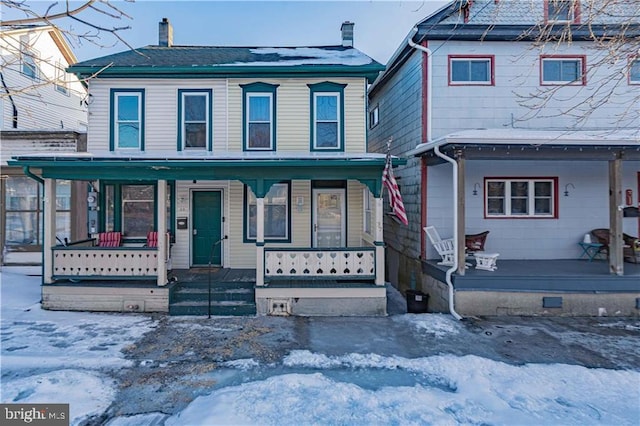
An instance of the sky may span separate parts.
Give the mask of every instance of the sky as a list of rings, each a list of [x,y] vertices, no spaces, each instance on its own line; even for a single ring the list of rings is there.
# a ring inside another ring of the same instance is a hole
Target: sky
[[[304,349],[291,350],[279,361],[264,365],[252,358],[229,359],[205,376],[194,367],[194,376],[211,379],[211,388],[175,413],[149,412],[109,419],[105,426],[176,425],[298,425],[302,424],[383,425],[461,424],[534,425],[545,424],[638,426],[640,371],[596,368],[556,363],[509,364],[475,355],[442,354],[412,358],[382,353],[387,349],[379,343],[380,353],[350,353],[335,355]],[[45,311],[40,308],[40,268],[3,267],[0,273],[2,341],[0,403],[70,403],[70,425],[78,425],[90,417],[102,415],[116,398],[119,388],[111,373],[139,362],[138,368],[168,368],[154,359],[130,360],[121,351],[158,327],[158,317],[142,314],[123,315],[80,312]],[[464,326],[448,314],[398,314],[392,319],[437,343],[465,333]],[[170,317],[166,320],[183,333],[196,333],[202,326],[202,317]],[[140,385],[139,398],[155,398],[155,390]],[[639,330],[640,323],[619,325]],[[370,327],[378,322],[372,317]]]
[[[379,62],[385,64],[415,24],[449,2],[437,0],[410,1],[368,0],[345,1],[309,0],[285,1],[266,0],[258,1],[156,1],[138,0],[134,3],[116,0],[111,3],[129,16],[115,21],[103,14],[83,12],[82,18],[106,27],[132,27],[120,33],[129,45],[135,48],[158,43],[158,23],[164,18],[168,18],[174,29],[174,44],[183,45],[243,46],[256,47],[262,46],[277,47],[337,45],[341,43],[340,28],[343,21],[354,21],[354,46]],[[100,48],[93,43],[69,40],[79,62],[129,49],[109,34],[104,32],[98,42],[106,47]],[[67,20],[59,24],[76,32],[83,32],[89,29],[80,23]],[[54,1],[36,1],[31,3],[36,11],[41,13]],[[5,8],[3,20],[11,19],[21,15]],[[59,2],[53,11],[60,11],[65,2]],[[72,2],[72,6],[80,3]]]

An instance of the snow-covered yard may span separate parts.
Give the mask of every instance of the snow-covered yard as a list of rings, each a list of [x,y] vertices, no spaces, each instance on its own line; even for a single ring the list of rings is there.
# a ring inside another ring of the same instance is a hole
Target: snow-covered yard
[[[393,351],[393,342],[375,342],[380,351],[361,352],[348,336],[328,332],[316,333],[313,347],[290,350],[278,361],[266,362],[253,358],[228,359],[207,375],[213,384],[175,412],[147,412],[141,408],[138,415],[124,416],[105,415],[121,390],[114,372],[157,363],[153,358],[138,363],[126,358],[122,350],[139,342],[143,336],[157,331],[158,320],[148,315],[121,315],[42,311],[39,306],[39,278],[37,269],[4,268],[1,274],[2,383],[0,400],[4,403],[70,403],[71,425],[102,415],[108,425],[113,425],[314,424],[563,424],[640,425],[640,368],[618,369],[593,368],[559,363],[505,363],[474,354],[456,355],[447,352],[411,357]],[[417,315],[405,314],[381,320],[408,328],[418,337],[427,335],[434,345],[464,336],[465,327],[446,315],[429,314]],[[169,321],[170,326],[198,330],[199,319]],[[640,338],[639,321],[623,321],[618,326]],[[353,351],[338,354],[319,348],[349,347],[352,342]],[[357,322],[377,327],[381,319],[370,318]],[[608,322],[606,327],[616,327],[616,323]]]

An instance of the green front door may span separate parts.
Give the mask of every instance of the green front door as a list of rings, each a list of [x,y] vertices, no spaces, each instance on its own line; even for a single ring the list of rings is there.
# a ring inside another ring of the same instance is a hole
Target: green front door
[[[221,205],[221,191],[193,191],[192,211],[192,265],[208,265],[211,256],[211,265],[222,266],[222,244],[220,243],[221,237],[222,210]]]

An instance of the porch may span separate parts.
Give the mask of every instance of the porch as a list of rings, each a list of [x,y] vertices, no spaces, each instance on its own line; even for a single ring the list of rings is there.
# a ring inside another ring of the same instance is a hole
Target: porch
[[[624,263],[624,276],[610,274],[608,260],[595,260],[590,262],[586,260],[559,259],[557,260],[498,260],[496,271],[476,270],[473,264],[466,270],[464,275],[452,274],[452,280],[455,291],[455,307],[462,316],[477,315],[564,315],[583,316],[608,315],[637,316],[640,312],[640,264]],[[439,306],[446,307],[447,294],[445,280],[447,266],[437,264],[438,260],[422,261],[422,269],[425,279],[424,290],[431,293],[435,309]]]

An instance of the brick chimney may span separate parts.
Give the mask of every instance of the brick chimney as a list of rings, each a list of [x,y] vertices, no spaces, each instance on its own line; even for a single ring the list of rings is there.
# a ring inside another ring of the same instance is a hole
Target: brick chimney
[[[163,18],[159,25],[159,40],[158,45],[162,47],[171,47],[173,44],[173,29],[168,19],[169,18]]]
[[[343,22],[341,27],[342,43],[342,47],[354,47],[354,23],[348,21]]]

